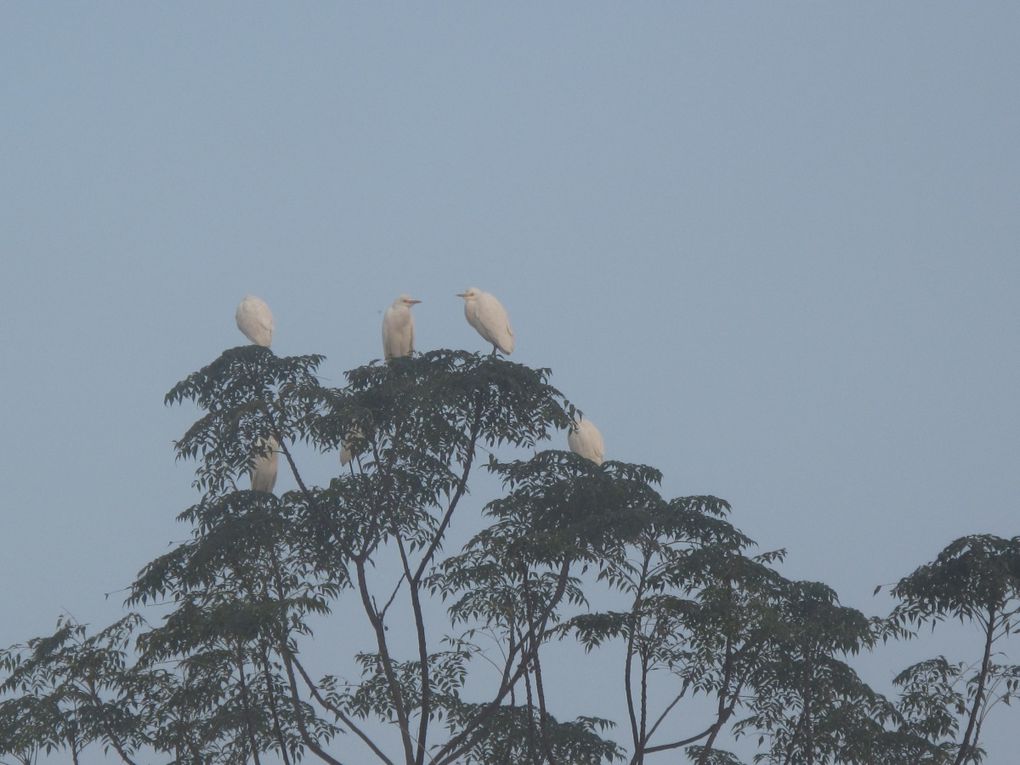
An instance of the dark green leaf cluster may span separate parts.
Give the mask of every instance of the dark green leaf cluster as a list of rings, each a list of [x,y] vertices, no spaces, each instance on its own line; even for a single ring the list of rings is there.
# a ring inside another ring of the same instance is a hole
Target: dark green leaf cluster
[[[958,539],[945,548],[932,563],[920,567],[893,587],[893,594],[903,602],[892,618],[917,624],[950,616],[967,620],[982,618],[989,611],[1003,612],[1007,604],[1020,597],[1020,537],[1005,539],[989,535],[975,535]]]
[[[318,415],[314,399],[299,393],[318,388],[315,372],[324,357],[316,355],[280,358],[262,346],[248,345],[227,350],[214,362],[175,385],[165,396],[166,404],[179,404],[190,400],[206,412],[175,445],[178,458],[200,459],[194,486],[210,493],[217,493],[234,486],[237,477],[248,470],[259,439],[273,434],[281,441],[305,437],[308,425]]]
[[[395,715],[388,682],[380,654],[359,654],[357,658],[364,679],[360,684],[330,693],[330,700],[337,706],[362,719],[372,716],[395,722]],[[459,707],[459,693],[466,678],[471,652],[466,650],[453,650],[434,653],[428,656],[428,671],[426,676],[430,682],[430,693],[435,702],[430,713],[438,719],[447,711],[447,700],[455,707]],[[422,709],[421,665],[414,661],[393,661],[392,667],[408,710],[417,712]]]
[[[0,704],[0,753],[15,755],[23,761],[31,761],[34,752],[68,749],[75,754],[90,743],[99,742],[104,749],[133,750],[146,743],[148,727],[158,714],[155,706],[165,677],[157,668],[129,666],[128,646],[132,633],[142,623],[139,615],[131,614],[95,634],[89,636],[84,626],[62,619],[53,635],[34,639],[0,653],[0,666],[8,673],[0,689],[5,694],[21,694]]]
[[[756,741],[754,761],[780,765],[978,763],[982,727],[992,709],[1018,699],[1020,666],[1005,663],[1000,648],[1016,630],[1020,540],[975,535],[957,541],[893,588],[899,604],[887,620],[868,619],[821,583],[789,580],[780,573],[784,550],[754,554],[754,542],[731,524],[729,504],[714,496],[663,497],[656,469],[615,460],[597,465],[571,452],[539,448],[578,413],[549,382],[549,371],[463,351],[441,350],[351,369],[342,388],[319,382],[320,356],[278,357],[266,348],[247,346],[229,350],[167,393],[168,404],[195,403],[202,415],[177,443],[177,457],[195,460],[200,500],[178,516],[191,535],[143,568],[128,591],[127,606],[143,610],[99,631],[62,619],[53,634],[0,652],[0,756],[30,764],[40,751],[78,753],[93,744],[125,763],[160,761],[190,764],[317,760],[333,765],[366,761],[410,765],[593,765],[623,760],[633,765],[685,755],[695,765],[740,765],[726,747]],[[898,675],[895,703],[874,692],[849,664],[856,654],[951,616],[981,629],[982,660],[971,666],[940,657],[917,663]],[[587,713],[570,720],[555,713],[548,660],[550,642],[576,646],[586,669],[620,678],[626,747],[613,740],[614,723],[595,715],[602,699],[581,699]],[[277,444],[279,463],[297,488],[281,494],[243,489],[243,477],[268,442]],[[302,450],[349,453],[352,461],[317,486],[301,469]],[[338,666],[312,666],[307,647],[328,620]],[[476,503],[470,491],[479,466],[496,479],[499,495]],[[449,536],[454,516],[472,513],[471,538],[459,545]],[[478,458],[479,450],[535,450],[527,459]],[[436,628],[436,605],[448,615]]]
[[[736,756],[729,752],[722,750],[709,748],[701,746],[691,745],[685,751],[689,759],[693,762],[701,763],[704,765],[744,765]]]
[[[591,717],[579,717],[573,721],[561,723],[548,713],[540,720],[540,712],[532,706],[508,704],[502,706],[478,731],[474,738],[475,744],[465,751],[459,761],[467,765],[495,765],[499,763],[518,763],[527,764],[551,762],[579,765],[598,765],[605,762],[613,762],[624,758],[624,751],[616,744],[603,738],[601,734],[613,727],[612,721]],[[462,704],[449,710],[450,730],[457,730],[479,714],[482,709],[479,705]]]

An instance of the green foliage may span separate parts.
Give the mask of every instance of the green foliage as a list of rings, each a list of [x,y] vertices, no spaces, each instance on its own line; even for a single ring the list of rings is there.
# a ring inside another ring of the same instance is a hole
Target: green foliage
[[[897,584],[892,591],[901,601],[888,620],[895,628],[906,632],[910,626],[934,625],[950,618],[979,626],[983,637],[981,660],[974,666],[949,662],[942,656],[912,665],[894,680],[902,689],[899,706],[908,732],[931,743],[931,762],[980,763],[984,756],[978,742],[983,725],[991,710],[999,704],[1008,705],[1019,697],[1020,666],[995,663],[996,648],[1015,631],[1014,622],[1020,606],[1020,537],[1005,539],[990,535],[974,535],[955,540],[938,555],[935,561],[920,567]]]
[[[897,621],[917,624],[953,617],[963,620],[983,619],[989,612],[1002,614],[1015,609],[1015,603],[1020,595],[1020,537],[1004,539],[990,535],[975,535],[958,539],[945,548],[932,563],[920,567],[896,585],[892,593],[902,601],[892,618]]]
[[[289,765],[302,759],[440,765],[644,763],[683,755],[698,765],[740,765],[719,743],[756,742],[755,763],[886,763],[978,763],[980,732],[991,708],[1018,698],[1020,667],[1001,663],[995,647],[1010,637],[1017,608],[1020,538],[970,537],[959,540],[894,588],[900,603],[888,620],[871,619],[845,606],[825,584],[787,580],[778,569],[783,550],[754,554],[754,542],[731,524],[729,504],[715,496],[663,497],[658,470],[621,461],[596,465],[570,452],[538,448],[571,423],[577,411],[549,382],[549,371],[462,351],[441,350],[356,368],[337,389],[318,382],[319,355],[280,358],[264,347],[236,347],[171,389],[166,402],[197,405],[201,416],[176,444],[177,457],[195,461],[199,501],[179,515],[191,536],[143,568],[130,588],[126,606],[141,610],[100,631],[62,619],[54,634],[0,651],[0,757],[28,764],[40,753],[100,747],[123,762],[241,763],[266,757]],[[974,667],[939,657],[910,666],[895,679],[900,698],[891,702],[871,689],[849,665],[854,655],[951,616],[980,627],[984,658]],[[578,698],[573,720],[557,713],[564,695],[548,686],[550,642],[575,649],[587,669],[618,676],[628,719],[618,725],[597,715],[604,699]],[[297,489],[278,495],[241,488],[257,451],[272,436],[279,444],[281,469],[291,473]],[[360,619],[371,639],[361,646],[343,629],[338,667],[306,667],[306,649],[325,620],[345,627]],[[300,469],[301,449],[334,452],[345,445],[356,457],[324,485],[313,484]],[[497,496],[477,503],[469,492],[479,469],[499,485]],[[472,517],[470,539],[455,546],[448,535],[455,515]],[[528,458],[506,459],[491,451],[534,450]],[[710,719],[691,727],[691,703]],[[433,624],[436,605],[446,611],[446,623]],[[343,677],[344,659],[358,677]]]
[[[492,763],[529,763],[552,762],[591,765],[623,759],[625,753],[617,744],[602,738],[602,734],[614,726],[610,721],[592,717],[580,717],[571,722],[560,723],[549,714],[540,717],[540,712],[531,705],[504,705],[478,729],[472,746],[463,753],[459,761],[468,765],[488,765]],[[455,731],[477,716],[482,709],[479,705],[463,704],[450,710],[450,728]]]
[[[1020,537],[1004,539],[990,535],[975,535],[958,539],[945,548],[932,563],[920,567],[896,585],[893,592],[903,602],[894,615],[895,619],[904,620],[919,624],[927,620],[940,620],[948,616],[964,619],[981,619],[990,609],[1002,613],[1008,604],[1020,597]]]
[[[690,746],[685,750],[689,758],[693,762],[699,762],[705,765],[743,765],[743,763],[732,753],[717,749],[712,749],[700,746]]]

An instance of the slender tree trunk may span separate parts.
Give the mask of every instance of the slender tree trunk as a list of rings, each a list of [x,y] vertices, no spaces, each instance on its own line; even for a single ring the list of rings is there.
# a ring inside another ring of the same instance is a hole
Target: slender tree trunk
[[[547,727],[547,712],[541,674],[540,652],[540,643],[536,642],[531,645],[532,665],[534,669],[536,690],[539,708],[539,728],[541,736],[542,747],[546,757],[551,765],[556,765],[554,756],[551,749]],[[525,596],[525,604],[529,630],[532,635],[532,639],[536,640],[537,625],[535,621],[533,598],[529,580],[528,570],[522,572],[522,586]]]
[[[641,725],[639,726],[633,697],[632,676],[635,636],[641,624],[640,612],[643,602],[643,595],[652,553],[651,549],[644,549],[641,572],[631,609],[627,637],[624,670],[624,689],[635,754],[634,761],[635,765],[642,765],[644,761],[645,723],[647,717],[645,708],[646,694],[642,692]],[[646,692],[646,678],[643,674],[642,684]]]
[[[297,720],[298,729],[302,740],[311,752],[330,765],[344,765],[339,761],[324,751],[311,736],[307,729],[301,708],[292,661],[285,653],[283,657],[291,691],[292,706]]]
[[[639,724],[640,736],[640,741],[645,741],[647,737],[647,722],[648,688],[649,662],[647,648],[643,645],[639,648],[640,666],[640,720]]]
[[[548,716],[542,679],[540,659],[536,647],[534,662],[534,666],[536,690],[539,706],[540,724],[540,730],[542,739],[543,749],[550,765],[556,765],[556,761],[549,738],[547,724]]]
[[[494,698],[484,705],[481,711],[475,714],[462,730],[445,743],[433,757],[430,765],[449,765],[472,746],[484,723],[497,712],[502,701],[507,695],[512,687],[526,674],[531,656],[530,648],[521,647],[520,662],[516,670],[511,670],[513,655],[509,657],[499,689]],[[556,589],[546,606],[534,632],[534,643],[540,643],[544,639],[545,631],[552,613],[563,597],[569,577],[570,560],[562,562],[557,578]]]
[[[287,749],[281,726],[276,694],[274,689],[270,667],[270,661],[267,648],[263,644],[260,657],[262,665],[263,674],[273,725],[273,731],[284,765],[292,765]]]
[[[534,707],[530,677],[530,672],[526,672],[525,677],[525,682],[527,705],[528,718],[527,723],[527,747],[529,758],[533,765],[539,765],[540,762],[537,755],[537,748],[535,744]]]
[[[390,656],[383,623],[375,609],[368,588],[364,560],[356,560],[356,566],[359,590],[364,610],[373,628],[383,670],[397,717],[407,765],[416,765],[414,746],[411,736],[409,718],[405,701],[395,674]]]
[[[291,703],[300,736],[306,747],[321,760],[331,765],[344,765],[340,761],[331,756],[315,741],[307,730],[292,662],[289,653],[286,619],[286,614],[276,627],[278,645],[277,649],[283,660],[287,676],[291,699]],[[272,565],[277,598],[280,603],[285,602],[287,592],[283,579],[279,559],[274,550]]]
[[[105,711],[100,711],[100,717],[103,730],[118,755],[126,765],[137,765],[127,753],[123,743],[113,730],[106,717]],[[102,701],[98,694],[98,690],[94,682],[90,679],[87,683],[88,693],[92,699],[98,710],[103,710],[103,706]]]
[[[423,765],[426,754],[427,738],[431,709],[431,682],[428,661],[428,654],[423,612],[420,601],[419,582],[411,573],[409,560],[398,530],[394,527],[393,532],[396,540],[409,590],[415,624],[415,628],[419,655],[421,691],[419,725],[417,737],[417,751],[415,757],[415,765]]]
[[[239,676],[239,685],[247,735],[254,765],[261,765],[252,715],[252,705],[249,697],[244,665],[244,656],[239,644],[235,654],[235,660]]]
[[[986,631],[986,637],[978,683],[972,707],[970,711],[967,728],[960,746],[954,765],[961,765],[973,759],[972,755],[977,746],[977,737],[971,738],[975,731],[975,726],[984,702],[985,689],[990,667],[990,660],[996,623],[996,608],[993,604],[989,609]]]

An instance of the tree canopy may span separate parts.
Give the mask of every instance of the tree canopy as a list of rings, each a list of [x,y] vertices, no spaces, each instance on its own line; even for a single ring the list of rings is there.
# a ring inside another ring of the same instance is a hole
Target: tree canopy
[[[756,764],[956,764],[982,762],[981,733],[992,709],[1018,698],[1020,669],[1002,658],[1020,603],[1020,538],[962,537],[891,588],[899,604],[881,619],[842,605],[831,587],[782,576],[783,550],[762,552],[732,522],[728,502],[715,496],[664,497],[655,468],[618,461],[598,465],[568,451],[544,448],[579,412],[550,382],[550,371],[464,351],[439,350],[352,369],[342,387],[325,387],[316,375],[322,356],[279,357],[255,345],[231,349],[169,390],[167,404],[194,403],[202,414],[175,445],[178,458],[194,461],[199,501],[179,514],[191,537],[144,567],[129,589],[124,618],[101,630],[61,618],[54,633],[0,651],[0,761],[31,763],[43,752],[65,751],[75,763],[85,747],[96,746],[125,763],[371,763],[422,765],[522,763],[557,765],[675,762],[679,754],[700,765],[736,765],[735,740]],[[872,690],[851,665],[854,656],[948,619],[975,625],[977,662],[938,656],[916,663],[896,676],[894,698]],[[573,650],[578,667],[615,678],[627,717],[609,720],[598,697],[581,699],[579,717],[557,708],[547,682],[550,651]],[[254,456],[273,437],[296,488],[280,495],[242,488]],[[357,457],[322,486],[311,481],[299,461],[303,452],[335,453],[345,446]],[[333,668],[307,658],[326,624],[339,631]],[[482,474],[500,491],[482,504],[470,493]],[[451,545],[453,518],[471,518],[466,542]]]

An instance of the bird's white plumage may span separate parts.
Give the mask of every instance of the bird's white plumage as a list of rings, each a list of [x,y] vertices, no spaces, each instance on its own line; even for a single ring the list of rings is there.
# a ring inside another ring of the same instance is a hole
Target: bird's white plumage
[[[350,443],[348,441],[344,441],[340,450],[339,459],[341,466],[347,466],[352,460],[354,456],[352,452]]]
[[[397,357],[408,356],[413,352],[414,338],[414,320],[410,308],[421,301],[412,298],[405,294],[401,294],[385,312],[382,325],[382,335],[384,355],[385,360]]]
[[[272,435],[267,438],[260,438],[256,445],[255,453],[252,460],[252,466],[250,472],[251,487],[253,491],[272,492],[276,481],[278,469],[278,455],[279,443]]]
[[[457,295],[465,299],[465,315],[468,322],[487,341],[507,355],[513,353],[515,341],[506,310],[497,298],[491,294],[473,287]]]
[[[352,460],[356,456],[365,450],[366,447],[364,434],[360,427],[354,426],[348,433],[346,438],[342,442],[339,458],[341,466],[347,466]]]
[[[247,295],[239,304],[236,311],[235,317],[238,328],[252,343],[268,348],[271,344],[274,327],[273,316],[267,304],[262,299],[252,295]]]
[[[568,446],[571,451],[601,466],[604,459],[604,442],[601,433],[591,420],[587,419],[575,420],[568,433]]]

